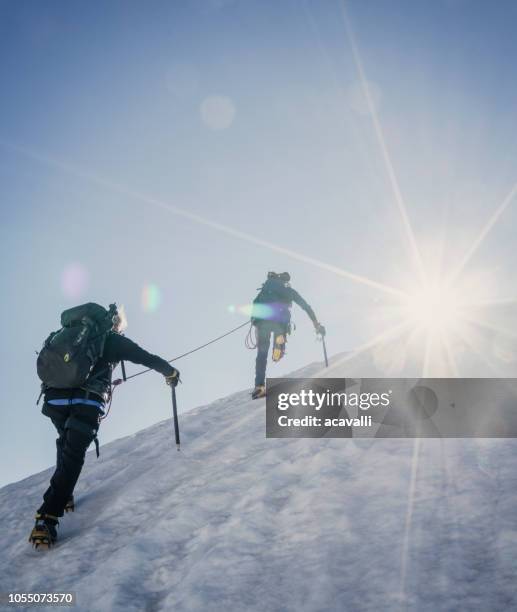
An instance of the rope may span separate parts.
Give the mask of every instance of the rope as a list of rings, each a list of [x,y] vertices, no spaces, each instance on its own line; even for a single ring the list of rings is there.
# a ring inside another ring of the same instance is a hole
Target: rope
[[[257,328],[251,324],[247,335],[245,339],[245,347],[248,349],[252,350],[256,348],[257,348]],[[253,329],[255,329],[255,334],[253,334]]]
[[[249,321],[248,321],[231,330],[189,351],[167,361],[171,363],[194,353],[228,336],[249,324]],[[128,381],[136,377],[146,373],[153,369],[149,368],[136,373],[130,376],[126,376],[126,381]],[[124,382],[122,379],[117,379],[119,380],[114,381],[113,385],[116,386]]]

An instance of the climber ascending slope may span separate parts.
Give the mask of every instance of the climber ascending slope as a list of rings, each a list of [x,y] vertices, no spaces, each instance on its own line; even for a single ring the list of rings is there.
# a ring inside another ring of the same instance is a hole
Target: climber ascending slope
[[[285,352],[286,339],[291,329],[291,311],[292,301],[299,305],[308,315],[315,327],[316,333],[324,335],[326,330],[318,321],[314,312],[307,302],[289,285],[290,275],[286,272],[281,273],[269,272],[266,281],[262,286],[259,293],[253,302],[252,317],[252,322],[256,329],[257,339],[257,347],[255,388],[252,394],[253,399],[264,397],[266,393],[265,384],[266,366],[271,334],[274,336],[272,359],[276,362],[282,358]]]
[[[36,547],[49,547],[56,541],[58,520],[71,505],[72,495],[83,465],[86,451],[93,440],[98,445],[96,436],[105,403],[110,397],[112,370],[119,361],[126,360],[154,369],[165,376],[167,384],[175,386],[179,379],[179,372],[162,358],[149,353],[121,334],[125,316],[113,303],[108,310],[97,304],[89,303],[64,311],[61,316],[62,328],[48,337],[38,356],[37,367],[44,395],[43,414],[51,419],[58,432],[56,468],[36,516],[36,523],[28,540]]]

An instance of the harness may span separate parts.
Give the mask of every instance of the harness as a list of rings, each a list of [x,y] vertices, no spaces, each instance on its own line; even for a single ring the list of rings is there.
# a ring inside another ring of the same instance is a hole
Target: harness
[[[78,431],[92,438],[95,444],[96,454],[97,458],[100,456],[99,445],[96,428],[90,426],[74,416],[69,416],[65,422],[64,426],[64,430],[71,429]],[[98,408],[104,415],[104,406],[101,402],[94,400],[79,398],[71,398],[69,399],[55,399],[46,401],[48,404],[58,406],[73,405],[77,405],[79,404],[92,406]]]

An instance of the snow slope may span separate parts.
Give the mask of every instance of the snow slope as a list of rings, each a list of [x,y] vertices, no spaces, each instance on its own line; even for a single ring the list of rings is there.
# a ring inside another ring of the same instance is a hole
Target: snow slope
[[[3,547],[0,563],[0,591],[49,592],[76,591],[79,610],[270,611],[398,611],[501,610],[517,608],[517,446],[514,441],[452,440],[324,440],[265,440],[265,400],[251,401],[246,390],[181,415],[182,452],[174,450],[172,421],[162,422],[135,435],[103,446],[99,460],[90,452],[76,491],[77,512],[62,519],[59,545],[50,552],[33,551],[27,541],[33,514],[50,477],[51,469],[0,489],[0,525]],[[319,363],[295,374],[306,377],[319,369]]]

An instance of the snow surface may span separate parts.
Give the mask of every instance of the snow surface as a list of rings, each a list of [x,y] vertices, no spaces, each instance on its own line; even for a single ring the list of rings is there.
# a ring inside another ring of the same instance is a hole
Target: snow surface
[[[176,452],[170,420],[102,447],[100,460],[90,451],[76,491],[77,511],[62,518],[59,544],[51,551],[34,551],[27,542],[35,511],[51,474],[51,469],[0,489],[0,525],[3,547],[0,563],[0,592],[76,592],[78,611],[249,611],[385,611],[416,610],[424,612],[517,609],[517,443],[512,440],[404,440],[306,439],[265,440],[265,400],[251,401],[246,390],[181,415],[182,451]],[[418,453],[410,516],[408,507],[414,453]],[[296,376],[311,376],[321,363],[297,372]]]

